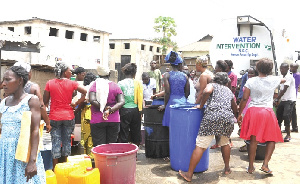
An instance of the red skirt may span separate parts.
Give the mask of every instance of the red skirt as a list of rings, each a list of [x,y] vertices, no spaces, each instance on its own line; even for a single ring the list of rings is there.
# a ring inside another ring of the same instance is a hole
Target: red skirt
[[[252,135],[256,136],[256,140],[262,143],[269,141],[276,142],[283,142],[281,131],[279,127],[277,119],[273,109],[264,107],[251,107],[249,108],[248,108],[245,115],[243,119],[240,135],[240,137],[246,140],[250,140],[250,136]]]

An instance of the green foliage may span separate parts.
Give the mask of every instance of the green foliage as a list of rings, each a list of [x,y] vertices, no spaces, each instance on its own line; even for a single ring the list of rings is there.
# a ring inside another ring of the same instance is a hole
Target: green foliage
[[[162,49],[162,53],[165,54],[169,46],[172,46],[174,51],[177,51],[178,47],[176,42],[174,42],[171,40],[171,36],[176,36],[177,34],[175,28],[176,26],[175,21],[173,18],[169,17],[165,17],[159,16],[157,19],[156,17],[154,23],[157,24],[153,27],[155,31],[155,32],[159,33],[162,32],[163,34],[161,38],[155,38],[154,41],[156,41],[163,45]]]

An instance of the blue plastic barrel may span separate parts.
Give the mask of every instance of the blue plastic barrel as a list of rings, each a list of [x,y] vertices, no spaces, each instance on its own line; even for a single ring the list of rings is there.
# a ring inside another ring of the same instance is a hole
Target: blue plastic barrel
[[[199,130],[200,124],[204,114],[204,110],[193,108],[196,104],[187,104],[185,105],[175,105],[171,106],[170,111],[170,117],[169,134],[170,142],[169,140],[170,150],[170,159],[171,167],[173,170],[180,171],[178,170],[188,171],[190,160],[192,153],[195,148],[196,139]],[[209,148],[204,152],[200,161],[193,172],[203,172],[207,170],[209,165]]]

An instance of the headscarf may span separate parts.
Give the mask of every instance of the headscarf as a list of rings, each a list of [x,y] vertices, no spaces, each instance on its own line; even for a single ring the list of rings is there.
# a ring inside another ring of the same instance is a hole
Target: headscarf
[[[99,76],[105,76],[109,75],[110,71],[110,70],[107,66],[97,65],[97,68],[96,69]]]
[[[167,54],[165,58],[166,62],[166,63],[170,63],[172,65],[177,65],[181,63],[183,63],[183,62],[182,58],[178,55],[179,54],[173,51],[171,51],[168,55]]]
[[[16,66],[20,66],[24,68],[28,73],[30,72],[31,68],[30,64],[23,62],[19,62],[21,61],[17,62],[13,65]]]

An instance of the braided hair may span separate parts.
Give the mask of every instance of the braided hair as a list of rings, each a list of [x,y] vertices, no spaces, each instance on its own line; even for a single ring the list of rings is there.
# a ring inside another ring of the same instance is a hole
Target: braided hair
[[[55,71],[55,76],[59,79],[60,79],[65,71],[69,68],[66,63],[62,62],[59,62],[55,64],[54,73]]]
[[[134,76],[136,74],[137,70],[137,65],[134,63],[128,63],[123,67],[122,67],[121,71],[122,69],[122,71],[125,75],[129,75]]]
[[[28,81],[29,79],[29,74],[26,70],[26,69],[21,66],[13,66],[8,69],[9,70],[10,70],[15,73],[17,77],[22,78],[23,82],[23,88]]]

